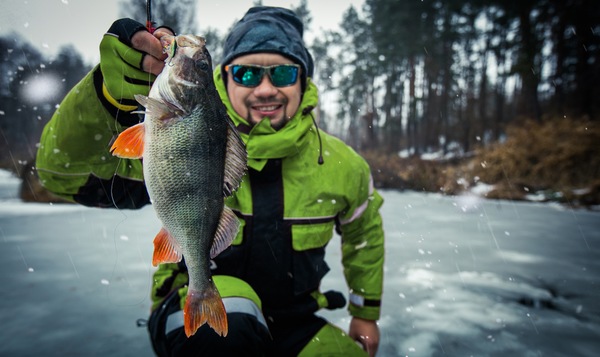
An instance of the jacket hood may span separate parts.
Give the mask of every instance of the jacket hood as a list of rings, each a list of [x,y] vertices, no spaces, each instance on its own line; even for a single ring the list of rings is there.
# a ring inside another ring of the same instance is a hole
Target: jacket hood
[[[245,119],[238,115],[231,105],[221,73],[221,66],[216,66],[214,73],[215,84],[220,97],[226,108],[229,115],[246,145],[246,149],[248,153],[248,166],[259,171],[265,166],[267,159],[283,158],[297,154],[308,142],[308,134],[314,126],[311,111],[318,105],[318,90],[308,77],[307,87],[297,112],[283,128],[276,130],[271,127],[269,120],[264,120],[253,126]]]

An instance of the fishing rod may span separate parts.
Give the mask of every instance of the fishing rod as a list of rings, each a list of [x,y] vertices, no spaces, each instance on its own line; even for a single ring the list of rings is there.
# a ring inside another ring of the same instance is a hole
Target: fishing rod
[[[153,25],[151,14],[151,0],[146,0],[146,14],[147,16],[146,27],[150,33],[152,33],[156,30],[155,29]]]

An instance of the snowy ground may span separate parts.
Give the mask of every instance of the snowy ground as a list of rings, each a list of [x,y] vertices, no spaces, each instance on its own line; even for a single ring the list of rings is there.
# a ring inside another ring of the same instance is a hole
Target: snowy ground
[[[380,326],[382,335],[379,356],[597,356],[600,352],[600,213],[543,204],[482,200],[472,197],[444,197],[439,195],[384,191],[385,204],[383,210],[387,240],[385,294]],[[17,199],[17,180],[0,171],[0,317],[0,356],[151,356],[152,352],[145,328],[136,327],[136,320],[148,316],[151,273],[152,239],[159,228],[151,207],[136,211],[101,210],[69,205],[26,204]],[[328,262],[332,269],[323,281],[323,290],[334,289],[345,290],[339,262],[339,243],[333,242],[328,248]],[[349,321],[344,310],[322,313],[345,329]]]

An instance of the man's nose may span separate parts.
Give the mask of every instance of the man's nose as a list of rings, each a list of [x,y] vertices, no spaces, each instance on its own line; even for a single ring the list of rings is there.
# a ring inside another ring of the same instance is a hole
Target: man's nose
[[[258,97],[268,97],[272,96],[276,94],[278,90],[277,89],[272,83],[267,75],[264,75],[261,80],[261,81],[257,87],[255,87],[254,94]]]

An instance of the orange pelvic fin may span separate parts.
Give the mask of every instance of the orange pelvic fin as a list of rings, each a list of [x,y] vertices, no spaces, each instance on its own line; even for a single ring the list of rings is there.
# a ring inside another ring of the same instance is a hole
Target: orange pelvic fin
[[[144,149],[144,145],[145,127],[144,123],[140,123],[126,129],[117,137],[110,150],[113,155],[121,158],[138,159],[142,157]]]
[[[228,323],[225,308],[218,291],[215,286],[211,281],[210,287],[203,291],[196,291],[188,290],[188,294],[186,298],[184,309],[184,329],[187,337],[195,334],[199,327],[206,323],[218,334],[224,337],[228,334]]]
[[[176,263],[182,260],[182,254],[181,249],[175,238],[163,227],[156,236],[154,240],[154,250],[152,263],[154,267],[162,263]]]

